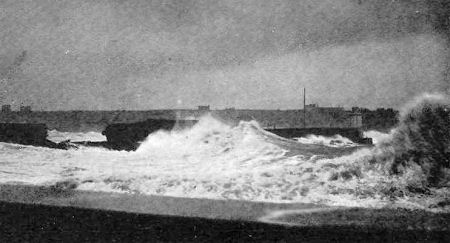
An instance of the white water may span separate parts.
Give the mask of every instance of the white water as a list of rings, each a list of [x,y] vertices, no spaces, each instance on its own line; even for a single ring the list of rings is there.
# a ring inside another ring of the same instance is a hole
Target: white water
[[[53,185],[60,182],[69,182],[76,185],[78,190],[110,191],[128,193],[223,199],[236,199],[256,201],[317,203],[329,205],[379,207],[390,205],[418,208],[427,208],[441,200],[448,198],[448,192],[436,189],[428,196],[409,194],[395,197],[386,192],[392,187],[403,188],[416,180],[415,169],[401,176],[388,175],[381,164],[372,164],[373,149],[360,146],[356,148],[348,139],[340,137],[329,138],[319,137],[302,138],[297,141],[290,141],[276,136],[265,131],[255,122],[242,122],[235,128],[206,116],[192,128],[183,131],[165,132],[160,131],[149,135],[136,152],[112,151],[100,148],[83,147],[66,151],[46,148],[0,143],[0,183],[43,185]],[[88,136],[101,138],[101,135],[92,133]],[[67,138],[80,136],[67,133]],[[342,142],[330,142],[337,139]]]
[[[372,138],[372,142],[375,144],[379,144],[383,142],[384,141],[389,140],[389,139],[391,136],[391,134],[387,133],[385,133],[377,131],[371,130],[372,131],[368,131],[364,132],[364,137],[367,137]]]
[[[47,138],[50,140],[57,143],[64,141],[69,140],[72,142],[90,141],[95,142],[106,141],[106,137],[100,133],[96,132],[76,132],[78,133],[72,132],[62,132],[55,130],[49,130]]]
[[[340,135],[335,135],[331,137],[320,136],[316,135],[309,135],[305,137],[295,138],[293,138],[297,141],[303,144],[316,144],[323,145],[331,147],[354,147],[359,145],[354,143],[349,139],[344,137]],[[366,137],[370,137],[372,136],[368,136]]]

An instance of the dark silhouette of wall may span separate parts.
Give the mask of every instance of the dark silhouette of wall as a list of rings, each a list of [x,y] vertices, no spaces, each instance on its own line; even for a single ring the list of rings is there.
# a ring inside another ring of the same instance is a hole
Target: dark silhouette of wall
[[[48,129],[61,131],[80,132],[95,131],[100,132],[104,130],[108,125],[118,123],[130,123],[141,122],[150,119],[200,119],[201,116],[208,114],[221,120],[232,123],[236,123],[242,120],[256,120],[264,128],[303,128],[303,110],[240,110],[236,109],[214,110],[209,111],[197,110],[180,109],[178,110],[118,111],[43,111],[21,112],[16,111],[8,112],[0,112],[0,122],[7,123],[42,123],[47,125]],[[352,111],[347,111],[341,108],[316,108],[306,110],[306,127],[336,127],[341,128],[352,127],[351,120]],[[363,129],[378,129],[382,130],[394,126],[397,122],[397,112],[391,109],[378,109],[373,111],[363,108],[358,110],[362,115]]]

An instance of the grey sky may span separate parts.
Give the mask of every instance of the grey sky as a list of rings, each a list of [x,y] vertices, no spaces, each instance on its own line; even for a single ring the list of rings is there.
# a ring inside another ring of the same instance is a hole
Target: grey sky
[[[198,105],[209,104],[215,108],[231,107],[242,108],[298,108],[302,105],[301,92],[303,86],[307,88],[308,100],[322,105],[361,106],[373,107],[384,106],[398,107],[413,95],[426,91],[449,92],[447,79],[449,55],[448,48],[448,16],[439,4],[446,1],[344,0],[274,0],[270,1],[252,0],[210,0],[198,1],[176,0],[85,1],[53,0],[0,0],[0,74],[3,102],[15,104],[31,104],[34,109],[56,110],[79,109],[129,109],[192,108]]]

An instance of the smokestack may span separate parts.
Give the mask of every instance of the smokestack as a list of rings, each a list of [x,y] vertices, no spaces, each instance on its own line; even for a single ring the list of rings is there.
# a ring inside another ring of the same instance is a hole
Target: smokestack
[[[306,128],[306,90],[304,86],[303,95],[304,93],[303,97],[304,95],[303,99],[304,97],[303,102],[303,127]]]

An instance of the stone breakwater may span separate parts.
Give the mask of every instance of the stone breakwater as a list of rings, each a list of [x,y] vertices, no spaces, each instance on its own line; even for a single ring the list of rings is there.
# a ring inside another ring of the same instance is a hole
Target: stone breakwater
[[[57,143],[51,141],[47,139],[47,126],[44,124],[31,124],[9,123],[0,123],[0,142],[14,143],[27,145],[40,146],[54,148],[67,149],[69,145],[65,142]]]

